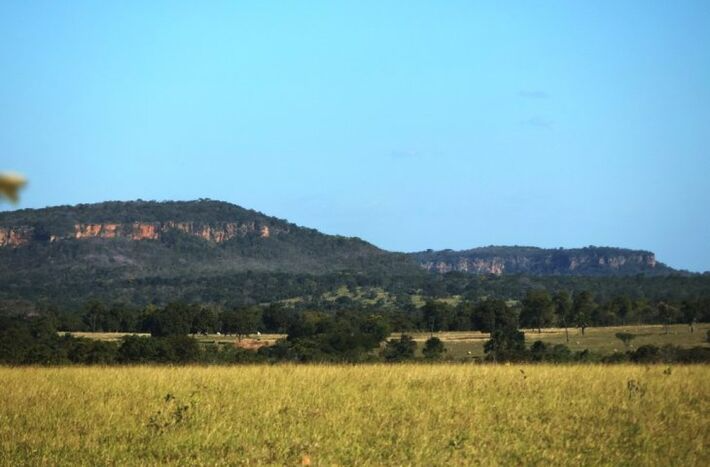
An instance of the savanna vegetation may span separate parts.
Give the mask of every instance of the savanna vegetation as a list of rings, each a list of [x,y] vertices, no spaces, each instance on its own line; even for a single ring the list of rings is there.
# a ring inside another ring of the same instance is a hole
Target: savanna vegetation
[[[122,367],[0,368],[3,389],[0,393],[0,459],[1,465],[188,465],[230,465],[253,464],[302,465],[662,465],[702,466],[709,464],[710,427],[708,423],[710,366],[633,365],[602,366],[496,365],[399,365],[294,365],[219,367]]]
[[[460,299],[474,302],[489,298],[521,301],[530,290],[545,289],[548,293],[592,291],[597,302],[605,302],[622,295],[633,301],[680,303],[710,297],[710,275],[692,274],[667,268],[659,263],[653,269],[630,261],[618,270],[598,265],[590,270],[574,269],[574,275],[563,267],[570,255],[598,257],[649,253],[601,247],[589,247],[577,250],[546,250],[518,247],[489,247],[477,250],[476,255],[523,256],[541,267],[514,274],[492,276],[458,273],[428,274],[418,266],[431,255],[454,255],[458,252],[426,252],[407,255],[382,250],[360,239],[328,235],[231,204],[209,200],[182,202],[155,202],[138,200],[0,212],[0,227],[31,230],[29,244],[0,248],[0,311],[23,309],[33,312],[52,306],[63,312],[76,310],[90,300],[141,307],[151,304],[162,306],[178,301],[231,308],[283,301],[320,310],[339,308],[370,302],[401,308],[411,304],[413,296],[428,299]],[[197,230],[232,223],[243,225],[269,225],[274,234],[265,239],[257,235],[239,236],[217,243],[174,229],[165,230],[158,239],[133,241],[129,238],[74,238],[76,224],[118,223],[127,226],[139,223],[190,222]],[[349,292],[336,301],[327,298],[343,288]]]
[[[30,245],[0,250],[0,406],[0,465],[188,464],[193,465],[281,464],[443,465],[598,464],[627,465],[708,465],[708,364],[710,354],[710,276],[689,274],[604,276],[426,274],[405,255],[387,253],[360,240],[328,236],[224,203],[202,201],[193,203],[115,203],[4,214],[4,221],[29,221],[35,237]],[[259,221],[289,230],[288,238],[236,238],[217,245],[173,231],[150,241],[50,240],[68,234],[76,222],[159,222],[187,218],[194,222]]]
[[[54,364],[212,363],[301,362],[397,362],[422,358],[429,361],[448,359],[489,361],[573,362],[670,362],[689,363],[710,361],[710,348],[707,344],[707,326],[699,323],[686,310],[686,325],[672,324],[672,320],[665,320],[650,333],[628,333],[629,326],[619,332],[607,331],[600,343],[596,329],[592,327],[595,305],[587,293],[557,304],[545,294],[532,293],[518,306],[498,300],[486,300],[474,305],[464,304],[455,307],[439,302],[427,302],[422,308],[418,328],[403,331],[398,317],[364,310],[353,310],[334,312],[298,311],[280,306],[254,307],[219,311],[194,305],[174,304],[137,310],[104,306],[94,301],[84,310],[78,331],[89,329],[89,333],[61,333],[54,315],[0,317],[0,364]],[[433,334],[452,335],[448,319],[455,319],[464,330],[479,334],[469,342],[457,337],[442,340]],[[94,339],[96,331],[124,331],[114,340]],[[659,306],[663,313],[670,313],[671,307],[663,302]],[[568,326],[549,333],[552,324]],[[271,336],[261,342],[261,331]],[[241,344],[242,338],[251,335],[251,339]],[[629,344],[638,337],[638,347]],[[234,335],[232,339],[223,339],[223,335]]]

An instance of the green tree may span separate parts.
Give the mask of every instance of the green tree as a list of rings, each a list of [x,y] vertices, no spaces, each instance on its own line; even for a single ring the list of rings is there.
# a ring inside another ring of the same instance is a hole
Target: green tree
[[[91,339],[75,338],[67,333],[63,339],[63,345],[67,348],[68,358],[72,363],[87,364],[110,364],[115,362],[118,346],[113,342],[109,342]]]
[[[403,333],[399,339],[392,339],[388,340],[381,353],[381,354],[385,361],[390,362],[399,362],[413,359],[416,351],[416,343],[411,336],[404,334]]]
[[[359,333],[359,342],[362,347],[366,349],[370,349],[379,345],[391,332],[390,327],[387,321],[383,316],[375,314],[371,314],[358,323]]]
[[[449,322],[453,316],[452,309],[448,304],[438,301],[431,300],[426,302],[422,310],[424,323],[426,327],[431,333],[435,332],[448,330]]]
[[[95,300],[86,303],[84,312],[82,316],[82,320],[87,327],[92,332],[97,332],[97,330],[104,330],[100,328],[102,319],[106,313],[106,309],[102,302]]]
[[[294,311],[279,304],[271,304],[263,312],[262,316],[264,327],[266,332],[279,333],[286,333],[290,325],[296,318]]]
[[[504,301],[496,299],[486,299],[476,306],[472,319],[475,329],[483,332],[487,332],[491,333],[495,330],[498,318],[507,314],[508,308]]]
[[[425,358],[429,360],[433,360],[440,359],[446,351],[443,341],[437,337],[433,336],[428,339],[423,347],[422,352]]]
[[[164,337],[176,335],[189,335],[192,325],[194,313],[194,308],[182,303],[172,303],[163,308],[155,310],[148,318],[147,326],[152,336],[157,337]]]
[[[696,304],[688,301],[684,301],[681,307],[681,313],[684,321],[689,327],[690,333],[694,333],[694,325],[700,316],[701,314],[699,309]]]
[[[491,333],[491,338],[484,346],[484,350],[487,354],[487,358],[497,361],[517,360],[523,357],[525,352],[524,333],[519,330],[519,324],[517,315],[514,311],[506,307],[505,309],[500,309],[495,318],[495,326]]]
[[[261,325],[261,309],[257,307],[248,307],[226,311],[222,315],[222,328],[225,333],[230,334],[236,334],[240,340],[244,336],[255,333]]]
[[[565,330],[566,342],[569,343],[569,336],[568,327],[573,323],[573,316],[572,312],[573,308],[573,303],[568,291],[563,290],[556,293],[553,299],[555,311],[558,323],[563,326]]]
[[[163,344],[170,349],[169,352],[172,357],[171,361],[178,363],[189,363],[199,361],[201,354],[199,343],[195,338],[185,335],[174,335],[163,339]]]
[[[200,307],[196,311],[193,316],[191,327],[191,334],[206,334],[213,333],[220,328],[220,323],[219,316],[216,310],[209,308]]]
[[[122,363],[145,363],[155,361],[157,354],[156,345],[157,339],[133,335],[129,335],[122,338],[118,351],[118,361]]]
[[[669,326],[676,319],[678,314],[678,310],[674,307],[670,305],[665,302],[660,302],[657,307],[660,321],[662,322],[664,326],[665,334],[668,334],[670,330]]]
[[[537,328],[539,333],[541,333],[541,329],[552,324],[554,319],[554,305],[547,291],[543,289],[533,289],[528,291],[527,295],[522,302],[522,309],[520,317],[521,324],[525,327]]]
[[[573,301],[573,313],[576,326],[580,328],[582,336],[584,336],[586,327],[588,327],[596,305],[593,297],[591,293],[587,291],[583,291],[575,294]]]
[[[632,317],[633,311],[633,304],[631,300],[626,296],[616,296],[612,301],[612,308],[614,311],[614,313],[618,318],[622,324],[626,324],[630,317]]]

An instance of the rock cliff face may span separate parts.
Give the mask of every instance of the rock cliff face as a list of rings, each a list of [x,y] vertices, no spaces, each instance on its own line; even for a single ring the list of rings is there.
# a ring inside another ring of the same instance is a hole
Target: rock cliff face
[[[457,272],[494,275],[524,273],[540,275],[604,275],[666,272],[670,269],[658,262],[652,252],[602,247],[590,247],[578,249],[544,249],[528,247],[486,247],[462,251],[429,251],[412,254],[422,268],[432,272],[442,273]]]
[[[428,271],[440,273],[459,272],[463,272],[479,274],[492,274],[499,275],[503,273],[505,269],[505,263],[502,258],[493,258],[489,259],[475,258],[462,258],[447,261],[443,260],[433,261],[425,261],[419,264]]]
[[[298,290],[318,291],[314,277],[324,275],[339,277],[341,273],[383,276],[389,274],[421,277],[426,275],[408,255],[384,251],[358,238],[329,235],[229,203],[203,199],[192,201],[150,201],[108,202],[0,212],[0,313],[5,300],[42,300],[48,303],[61,302],[79,308],[91,298],[103,296],[108,304],[118,301],[143,305],[181,300],[190,303],[205,302],[225,304],[248,303],[285,299]]]
[[[608,247],[591,247],[575,249],[551,249],[493,246],[461,251],[448,250],[401,254],[383,251],[359,239],[325,235],[278,218],[232,204],[209,200],[156,202],[139,200],[128,202],[109,202],[0,212],[0,268],[21,270],[41,264],[41,271],[62,267],[123,268],[135,275],[162,274],[166,271],[205,270],[222,272],[251,270],[292,271],[307,273],[342,270],[383,270],[395,274],[421,274],[420,268],[436,273],[458,272],[475,274],[596,275],[668,274],[675,271],[656,261],[652,252]],[[189,241],[190,237],[204,241]]]
[[[15,228],[5,227],[0,227],[0,247],[18,247],[29,243],[33,237],[33,229],[26,227],[19,227]]]
[[[190,222],[182,222],[168,221],[166,222],[101,223],[75,224],[71,234],[59,235],[52,235],[47,238],[50,242],[66,240],[71,238],[81,240],[94,238],[107,239],[126,238],[134,241],[147,240],[158,240],[167,232],[174,230],[215,243],[221,243],[239,237],[251,236],[264,238],[285,233],[289,230],[254,222],[225,222],[209,224]],[[35,238],[35,228],[30,226],[21,226],[17,227],[0,227],[0,247],[18,247],[31,243]]]

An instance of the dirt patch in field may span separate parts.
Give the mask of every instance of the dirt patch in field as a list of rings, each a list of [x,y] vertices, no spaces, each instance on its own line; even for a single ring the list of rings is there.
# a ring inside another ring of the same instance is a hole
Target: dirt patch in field
[[[270,342],[266,340],[248,339],[238,340],[234,341],[234,345],[236,348],[240,348],[248,350],[257,350],[262,347],[270,345]]]

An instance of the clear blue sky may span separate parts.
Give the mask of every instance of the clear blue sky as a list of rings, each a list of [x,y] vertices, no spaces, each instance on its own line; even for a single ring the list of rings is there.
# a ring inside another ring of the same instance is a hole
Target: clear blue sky
[[[261,0],[213,2],[8,1],[0,3],[0,168],[23,172],[31,179],[20,208],[107,200],[212,198],[232,202],[330,233],[358,236],[387,249],[405,251],[510,244],[562,247],[606,245],[648,249],[673,267],[710,271],[710,1],[434,1],[272,2]]]

